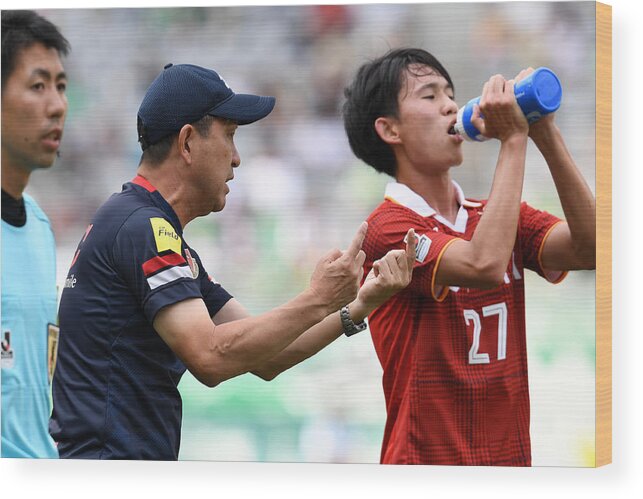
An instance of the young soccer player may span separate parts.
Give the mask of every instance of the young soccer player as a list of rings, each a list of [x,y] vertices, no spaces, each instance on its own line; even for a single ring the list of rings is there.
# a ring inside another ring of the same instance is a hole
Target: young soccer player
[[[415,267],[411,284],[369,315],[370,330],[382,368],[387,418],[381,454],[381,463],[530,466],[531,462],[524,289],[524,273],[527,268],[555,283],[563,279],[567,270],[595,268],[595,200],[569,153],[551,114],[529,127],[516,102],[512,81],[496,74],[483,87],[481,104],[474,114],[474,125],[485,135],[501,142],[491,193],[486,200],[470,200],[451,178],[451,169],[463,163],[462,138],[454,131],[457,109],[452,80],[440,61],[422,49],[398,49],[362,66],[347,91],[343,122],[354,154],[378,171],[395,178],[386,188],[385,199],[368,218],[369,228],[363,247],[367,255],[366,268],[388,251],[400,247],[400,240],[409,228],[415,228],[418,238]],[[521,202],[528,136],[532,138],[546,160],[557,189],[566,221]],[[521,72],[515,79],[526,77],[530,69]]]

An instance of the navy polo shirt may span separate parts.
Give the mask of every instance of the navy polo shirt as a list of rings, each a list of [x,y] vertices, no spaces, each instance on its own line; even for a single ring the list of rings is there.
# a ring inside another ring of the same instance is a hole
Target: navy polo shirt
[[[53,411],[50,422],[50,432],[62,458],[177,460],[179,451],[182,413],[182,401],[177,387],[186,367],[152,327],[155,316],[163,307],[191,298],[203,298],[211,317],[215,315],[231,297],[220,285],[211,280],[198,255],[184,240],[180,223],[174,211],[155,188],[139,175],[110,198],[98,211],[81,239],[66,280],[59,309],[60,335],[57,365],[53,381]]]

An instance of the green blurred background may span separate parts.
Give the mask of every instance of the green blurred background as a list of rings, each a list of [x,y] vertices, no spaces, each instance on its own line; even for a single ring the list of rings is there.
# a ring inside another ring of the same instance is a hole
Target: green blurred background
[[[497,72],[511,78],[526,66],[548,66],[560,76],[565,95],[556,119],[592,190],[595,184],[595,99],[595,61],[594,2],[481,3],[123,9],[51,9],[39,11],[59,26],[73,46],[65,65],[69,76],[69,111],[61,156],[51,173],[33,175],[29,189],[51,218],[59,245],[58,282],[62,284],[77,243],[97,207],[135,173],[140,153],[136,138],[136,112],[147,86],[166,63],[192,63],[216,68],[235,91],[276,95],[277,107],[269,118],[240,130],[236,140],[242,158],[224,211],[192,222],[184,236],[199,251],[208,272],[255,314],[266,311],[303,291],[317,259],[333,247],[345,247],[361,222],[380,201],[387,179],[353,158],[345,138],[340,116],[344,88],[360,64],[398,46],[419,46],[435,54],[451,73],[460,105],[480,94],[483,82]],[[247,374],[209,390],[186,373],[180,386],[184,402],[181,460],[377,463],[385,418],[380,368],[368,333],[341,339],[315,357],[267,383]],[[533,464],[544,466],[591,466],[594,462],[595,272],[577,272],[555,287],[534,275],[527,275],[527,322],[531,391]],[[487,198],[498,150],[497,143],[464,144],[465,161],[453,174],[470,198]],[[523,198],[532,205],[563,216],[546,165],[534,147],[530,145]]]

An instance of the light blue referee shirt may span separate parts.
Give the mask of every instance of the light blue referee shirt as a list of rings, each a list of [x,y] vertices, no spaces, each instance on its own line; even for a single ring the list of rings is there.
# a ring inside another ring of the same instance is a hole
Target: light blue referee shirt
[[[51,412],[48,348],[49,324],[56,323],[56,269],[54,237],[48,218],[31,197],[23,194],[27,219],[25,226],[15,227],[2,220],[1,259],[1,364],[1,457],[24,457],[57,458],[58,454],[53,441],[48,432],[48,420]]]

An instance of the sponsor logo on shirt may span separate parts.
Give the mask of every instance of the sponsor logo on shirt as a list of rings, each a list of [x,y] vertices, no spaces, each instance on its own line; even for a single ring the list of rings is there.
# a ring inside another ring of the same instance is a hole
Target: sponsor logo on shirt
[[[191,255],[190,251],[186,247],[185,252],[186,259],[192,273],[192,277],[195,279],[198,277],[199,273],[199,267],[197,261]]]
[[[64,288],[75,288],[75,287],[77,280],[74,274],[71,274],[71,275],[67,277],[65,281]]]
[[[149,219],[152,227],[157,248],[158,253],[168,250],[170,250],[180,255],[181,253],[181,247],[182,241],[180,236],[176,232],[172,225],[168,221],[163,218],[158,217],[154,217]]]

